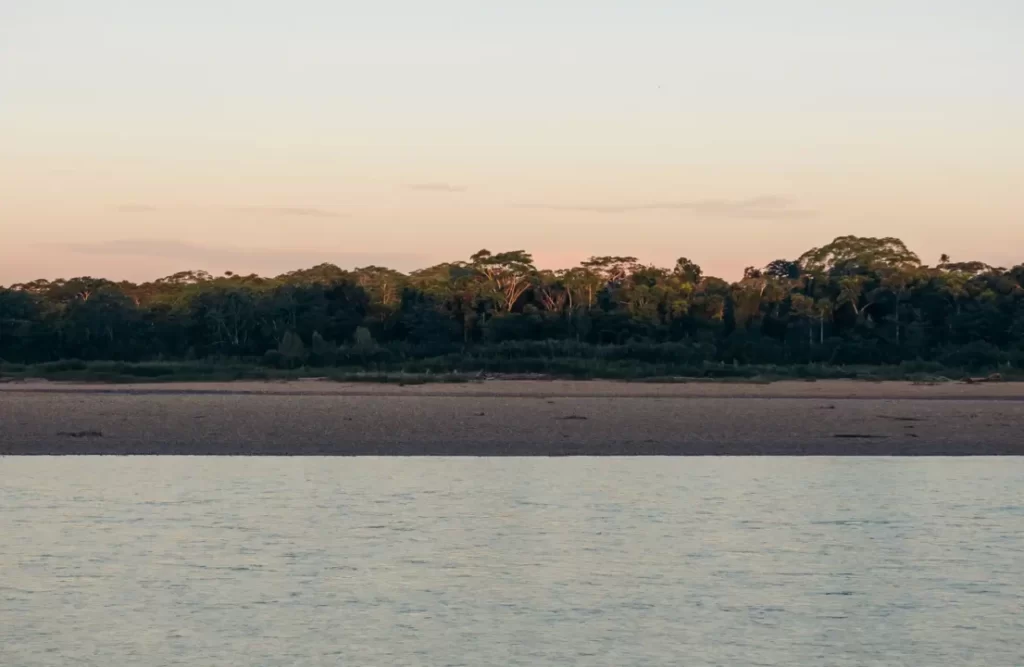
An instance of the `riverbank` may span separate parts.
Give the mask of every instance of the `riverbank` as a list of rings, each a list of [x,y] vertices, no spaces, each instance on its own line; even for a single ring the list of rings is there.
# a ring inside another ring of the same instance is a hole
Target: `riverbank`
[[[40,380],[60,382],[123,384],[161,384],[195,382],[214,383],[246,381],[297,381],[317,378],[345,383],[380,384],[462,384],[486,379],[595,380],[670,383],[707,381],[753,383],[823,380],[903,381],[922,383],[946,383],[998,375],[1002,381],[1024,381],[1024,370],[1006,366],[979,368],[946,367],[930,362],[908,362],[886,365],[851,365],[807,364],[768,365],[710,363],[688,364],[667,359],[564,357],[557,356],[520,358],[509,352],[509,356],[476,357],[471,354],[353,366],[279,368],[240,361],[138,362],[64,360],[31,365],[0,363],[0,383]],[[613,347],[589,349],[606,354],[622,351]]]
[[[0,455],[112,454],[247,455],[461,455],[480,456],[657,455],[1024,455],[1024,385],[1013,383],[922,385],[902,382],[872,383],[850,381],[778,382],[770,384],[644,384],[597,381],[506,381],[400,386],[306,381],[128,385],[83,385],[41,382],[0,384]]]

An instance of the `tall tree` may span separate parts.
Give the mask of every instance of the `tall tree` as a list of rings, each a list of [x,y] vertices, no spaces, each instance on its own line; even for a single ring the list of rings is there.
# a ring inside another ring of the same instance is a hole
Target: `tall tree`
[[[520,298],[530,286],[532,278],[537,274],[531,254],[521,250],[493,254],[484,248],[470,257],[471,265],[485,278],[489,293],[494,299],[499,311],[511,312]]]

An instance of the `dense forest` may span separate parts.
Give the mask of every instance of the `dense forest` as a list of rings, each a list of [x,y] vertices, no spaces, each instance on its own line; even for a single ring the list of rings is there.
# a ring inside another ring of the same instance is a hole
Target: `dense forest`
[[[704,275],[699,265],[683,257],[671,269],[645,265],[630,257],[594,257],[571,269],[537,270],[529,252],[478,252],[465,261],[445,263],[408,274],[373,266],[346,271],[330,263],[273,277],[188,271],[140,285],[88,277],[17,284],[0,290],[0,359],[8,364],[34,364],[72,359],[135,362],[204,360],[255,363],[275,368],[307,366],[545,371],[560,368],[552,359],[598,359],[624,367],[647,364],[669,369],[755,364],[885,365],[917,362],[952,368],[1024,368],[1024,264],[1008,269],[943,256],[935,266],[926,265],[898,239],[845,236],[793,259],[780,259],[747,271],[734,283]]]

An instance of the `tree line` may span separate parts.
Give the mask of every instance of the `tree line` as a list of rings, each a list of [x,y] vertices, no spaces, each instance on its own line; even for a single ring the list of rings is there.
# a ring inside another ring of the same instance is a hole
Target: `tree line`
[[[844,236],[793,259],[781,259],[747,270],[735,283],[704,275],[699,265],[684,257],[668,268],[642,264],[628,256],[595,257],[564,270],[539,270],[528,251],[478,252],[466,260],[444,263],[407,274],[374,265],[347,271],[329,263],[272,277],[188,271],[140,284],[86,277],[0,286],[0,359],[9,363],[37,363],[65,359],[137,361],[207,359],[242,359],[279,367],[365,365],[397,359],[464,355],[489,347],[574,350],[615,347],[622,358],[651,356],[685,363],[885,365],[920,360],[958,367],[1024,366],[1024,264],[1009,269],[942,256],[936,265],[926,265],[899,239]]]

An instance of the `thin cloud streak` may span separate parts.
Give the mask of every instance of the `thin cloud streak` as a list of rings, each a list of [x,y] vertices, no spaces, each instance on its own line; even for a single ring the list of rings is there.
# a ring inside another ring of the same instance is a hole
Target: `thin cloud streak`
[[[123,204],[116,207],[115,210],[122,213],[144,213],[153,212],[159,210],[157,207],[139,204]]]
[[[340,218],[349,216],[348,214],[328,209],[305,206],[254,206],[227,207],[215,209],[217,210],[296,217]],[[162,211],[178,211],[184,208],[161,207],[141,204],[124,204],[114,207],[117,212],[129,214],[136,213],[148,213]]]
[[[257,213],[265,213],[289,216],[316,217],[347,217],[347,214],[331,210],[312,207],[263,206],[247,206],[234,209],[239,211]]]
[[[409,184],[405,186],[407,189],[415,191],[434,192],[461,193],[467,191],[468,187],[444,183],[420,183],[416,184]]]
[[[797,207],[793,201],[786,198],[773,196],[763,196],[737,200],[709,199],[616,205],[541,205],[528,207],[555,211],[618,214],[651,211],[685,211],[704,216],[725,218],[778,220],[804,218],[814,216],[816,211]]]

